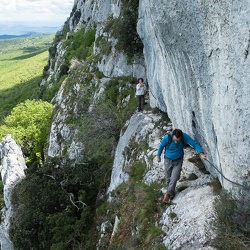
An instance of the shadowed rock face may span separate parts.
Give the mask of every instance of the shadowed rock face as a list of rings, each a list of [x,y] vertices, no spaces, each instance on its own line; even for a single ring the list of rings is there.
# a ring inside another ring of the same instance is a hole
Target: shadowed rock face
[[[249,179],[248,164],[250,160],[249,148],[250,142],[250,129],[249,125],[250,117],[250,92],[249,77],[250,59],[248,53],[250,41],[249,33],[250,11],[250,2],[246,0],[229,2],[212,0],[204,1],[187,0],[183,1],[169,0],[158,0],[154,1],[140,0],[138,31],[144,43],[144,54],[151,97],[150,102],[152,106],[156,106],[167,112],[173,123],[174,127],[179,127],[194,137],[202,146],[210,161],[224,173],[228,179],[241,183]],[[232,184],[218,175],[224,187],[230,188]],[[207,162],[208,169],[215,174],[219,174],[210,166]]]
[[[1,211],[3,212],[2,217],[0,228],[0,235],[1,249],[12,250],[13,246],[9,238],[8,232],[10,224],[10,218],[13,214],[12,210],[12,206],[10,198],[11,198],[11,193],[15,185],[25,177],[24,171],[26,167],[25,161],[21,149],[10,135],[9,135],[1,141],[0,146],[1,172],[1,176],[4,187],[4,198],[5,208]]]

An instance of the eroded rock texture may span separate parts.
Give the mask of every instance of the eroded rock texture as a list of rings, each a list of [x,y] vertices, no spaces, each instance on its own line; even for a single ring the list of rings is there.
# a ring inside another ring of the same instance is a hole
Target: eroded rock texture
[[[231,180],[241,183],[249,179],[249,163],[250,129],[249,125],[250,117],[250,99],[249,70],[250,66],[249,45],[250,2],[246,0],[237,1],[197,0],[178,1],[174,0],[140,0],[138,31],[144,43],[144,52],[151,97],[150,102],[152,106],[156,106],[167,112],[173,123],[174,127],[179,127],[196,138],[202,146],[211,162],[222,171],[225,176]],[[208,162],[207,166],[213,174],[217,174],[225,188],[229,188],[233,185],[224,179]]]

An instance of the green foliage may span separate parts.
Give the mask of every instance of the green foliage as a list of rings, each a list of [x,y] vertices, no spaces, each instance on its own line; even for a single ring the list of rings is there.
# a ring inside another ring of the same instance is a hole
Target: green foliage
[[[49,80],[46,84],[42,86],[39,92],[39,98],[50,102],[55,95],[64,79],[67,77],[70,65],[71,59],[76,58],[79,60],[85,60],[92,56],[96,30],[94,29],[90,29],[85,32],[84,27],[75,33],[69,33],[67,40],[64,40],[63,46],[66,51],[63,57],[65,61],[61,65],[57,76]],[[56,51],[57,46],[58,42],[65,38],[64,29],[61,32],[57,33],[54,42],[53,46],[49,48],[50,54],[50,59],[55,57]],[[48,76],[48,71],[50,62],[44,67],[43,74],[45,78]],[[56,81],[53,79],[57,79]],[[53,62],[52,67],[53,69]]]
[[[0,134],[1,138],[7,134],[11,134],[14,138],[21,146],[23,152],[27,158],[27,162],[37,161],[41,161],[43,156],[43,148],[46,141],[47,131],[50,127],[52,112],[53,108],[51,104],[42,101],[28,100],[23,103],[18,104],[12,111],[10,115],[6,117],[4,124],[0,128]]]
[[[59,80],[60,81],[55,81],[53,76],[50,81],[51,82],[44,84],[46,85],[41,86],[38,93],[38,98],[43,100],[44,101],[51,102],[51,101],[55,96],[55,95],[59,89],[63,81],[66,77],[66,75]],[[50,87],[47,86],[50,85]]]
[[[177,217],[177,214],[173,212],[172,212],[168,214],[170,215],[169,216],[172,220]]]
[[[46,222],[46,218],[49,214],[58,212],[67,205],[64,205],[67,200],[66,194],[56,185],[57,183],[50,177],[42,174],[38,175],[30,173],[22,182],[15,187],[12,197],[12,201],[15,210],[15,214],[12,218],[13,221],[10,230],[11,239],[16,249],[50,249],[50,241],[51,241],[48,230],[48,226]]]
[[[100,54],[105,55],[109,55],[111,52],[112,46],[110,41],[108,41],[108,37],[100,36],[96,39],[95,46],[96,44],[96,48],[97,46],[100,50]]]
[[[83,247],[79,249],[84,249],[84,233],[89,226],[88,224],[91,220],[91,212],[90,208],[86,206],[87,207],[83,207],[81,214],[79,219],[75,217],[69,212],[65,210],[60,213],[58,213],[48,216],[47,221],[51,229],[52,227],[51,234],[52,238],[51,241],[51,245],[48,245],[49,249],[53,250],[72,249],[78,249],[82,246]]]
[[[69,65],[71,59],[75,57],[79,59],[80,60],[84,60],[92,54],[93,47],[94,43],[96,30],[94,29],[90,29],[86,31],[85,30],[84,28],[83,28],[74,33],[64,42],[64,46],[68,48],[64,56],[67,65],[68,64]]]
[[[109,207],[109,213],[107,219],[112,221],[117,214],[120,220],[117,233],[113,236],[112,241],[108,243],[104,241],[103,244],[106,244],[103,249],[136,249],[134,248],[143,249],[166,249],[162,243],[162,233],[161,228],[158,223],[160,218],[157,215],[163,211],[159,202],[158,198],[161,194],[160,185],[156,183],[149,185],[144,184],[142,181],[138,181],[134,179],[130,179],[129,183],[123,183],[117,190],[115,197],[117,198],[112,201]],[[135,233],[131,237],[131,231]]]
[[[116,107],[110,102],[98,100],[101,102],[96,103],[93,108],[92,112],[84,114],[82,117],[81,136],[85,142],[86,152],[93,158],[97,160],[95,161],[101,162],[105,161],[110,154],[110,158],[112,149],[117,141],[119,137],[120,130],[123,124],[123,121],[118,112]]]
[[[133,161],[137,162],[138,156],[141,152],[145,152],[145,154],[148,148],[149,150],[149,146],[146,140],[141,141],[138,145],[138,142],[134,139],[136,138],[131,138],[130,142],[129,143],[126,147],[123,153],[124,153],[124,157],[127,159],[133,159]]]
[[[216,237],[214,241],[214,245],[217,249],[224,250],[228,249],[233,250],[246,250],[250,248],[250,202],[249,189],[247,190],[240,190],[236,198],[230,193],[224,190],[220,194],[216,199],[214,203],[215,213],[215,217],[211,223],[212,227],[216,234]]]
[[[56,33],[54,38],[52,46],[49,49],[49,54],[51,59],[55,58],[57,50],[57,46],[59,42],[66,38],[66,35],[69,31],[69,24],[67,20],[64,24],[62,29]]]
[[[85,151],[89,153],[90,156],[98,162],[103,162],[110,155],[119,138],[121,129],[124,125],[126,121],[131,115],[134,111],[135,107],[135,98],[131,98],[134,96],[134,88],[127,83],[127,81],[114,78],[107,83],[103,94],[95,103],[91,109],[91,112],[87,112],[82,115],[81,122],[81,137],[85,144]],[[128,102],[124,103],[124,98],[131,97]],[[79,103],[84,103],[85,101],[79,100]]]
[[[145,171],[145,162],[139,161],[135,161],[131,167],[129,173],[131,178],[136,181],[141,181],[143,178]]]
[[[127,0],[122,2],[121,14],[119,18],[114,18],[110,17],[107,22],[104,31],[110,32],[112,36],[119,40],[116,45],[116,49],[125,53],[129,58],[133,58],[134,55],[138,54],[142,54],[143,49],[143,45],[139,36],[136,29],[137,24],[138,14],[139,0]]]
[[[60,71],[59,75],[60,79],[61,77],[68,74],[69,66],[67,64],[63,63],[60,67]]]
[[[73,250],[80,249],[84,249],[87,233],[91,228],[93,217],[93,207],[95,203],[95,197],[97,185],[95,175],[96,169],[85,161],[85,165],[77,165],[74,168],[60,165],[60,161],[54,159],[53,162],[46,164],[41,168],[30,167],[26,172],[26,178],[14,188],[12,199],[15,213],[12,219],[10,230],[11,239],[16,249],[24,250],[28,249],[45,250],[52,249],[50,250],[69,249]]]
[[[159,219],[158,214],[161,214],[163,209],[159,200],[159,196],[161,196],[160,184],[154,183],[150,185],[143,184],[143,179],[146,168],[146,163],[142,160],[136,160],[136,156],[138,152],[137,148],[142,151],[147,150],[147,143],[142,143],[142,145],[138,145],[135,140],[131,140],[128,146],[128,149],[125,153],[124,157],[128,159],[133,159],[134,161],[130,166],[126,166],[130,178],[127,183],[122,183],[113,193],[114,200],[111,203],[107,209],[107,204],[103,203],[97,210],[97,220],[103,221],[108,220],[114,222],[115,217],[118,216],[119,222],[117,233],[113,236],[111,241],[106,238],[101,241],[101,248],[106,249],[166,249],[162,243],[162,234],[161,227],[159,226]],[[103,210],[106,208],[109,212],[108,213],[107,218],[104,218],[104,214]],[[133,235],[131,237],[131,230]]]
[[[96,77],[100,79],[104,77],[104,74],[98,70],[95,72]]]
[[[53,39],[53,35],[46,35],[48,36],[43,36],[6,40],[0,41],[0,108],[0,125],[3,124],[4,119],[16,105],[28,99],[37,99],[38,86],[42,79],[42,70],[48,58],[48,54],[46,51],[49,47]]]
[[[217,195],[220,194],[221,190],[222,192],[222,187],[220,182],[218,178],[217,178],[212,182],[208,184],[212,187],[213,191],[213,193]]]

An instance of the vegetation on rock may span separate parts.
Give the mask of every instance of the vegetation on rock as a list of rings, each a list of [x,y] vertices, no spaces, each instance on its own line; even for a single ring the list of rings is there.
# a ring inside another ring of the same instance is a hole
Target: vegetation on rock
[[[213,244],[217,249],[224,250],[228,249],[235,250],[246,250],[250,248],[250,206],[249,185],[246,185],[246,189],[240,189],[237,195],[235,195],[223,189],[216,199],[214,203],[215,212],[215,216],[211,224],[212,228],[216,234]]]
[[[127,0],[122,3],[121,15],[117,18],[110,17],[106,24],[104,31],[109,32],[113,37],[117,39],[116,49],[125,53],[129,58],[133,58],[135,55],[142,54],[143,49],[143,45],[141,40],[136,30],[138,15],[139,0],[135,0],[131,1]]]

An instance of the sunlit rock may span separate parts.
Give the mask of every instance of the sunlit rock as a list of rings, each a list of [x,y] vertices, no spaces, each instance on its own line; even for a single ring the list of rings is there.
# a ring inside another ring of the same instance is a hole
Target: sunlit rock
[[[167,112],[174,126],[182,129],[189,134],[195,137],[208,155],[208,159],[231,180],[240,183],[249,181],[249,169],[250,156],[249,152],[250,116],[250,93],[249,76],[250,60],[248,51],[250,46],[249,22],[250,18],[250,2],[246,0],[238,2],[221,1],[217,2],[211,0],[207,1],[144,0],[140,2],[138,24],[137,28],[144,45],[144,53],[151,98],[150,99],[151,105]],[[213,174],[217,175],[224,187],[229,188],[233,187],[232,183],[224,179],[215,169],[212,165],[206,161],[206,165]]]
[[[11,198],[10,200],[12,191],[16,184],[22,180],[25,176],[24,170],[26,169],[26,165],[21,149],[9,134],[6,138],[4,138],[0,144],[1,162],[1,176],[4,187],[4,202],[5,206],[2,210],[2,216],[0,228],[0,233],[1,249],[6,250],[12,250],[13,248],[12,242],[10,241],[9,234],[10,219],[13,213],[12,209]]]

